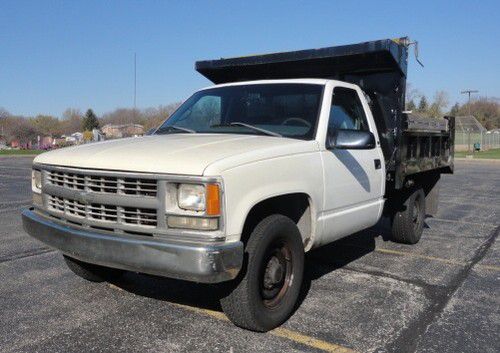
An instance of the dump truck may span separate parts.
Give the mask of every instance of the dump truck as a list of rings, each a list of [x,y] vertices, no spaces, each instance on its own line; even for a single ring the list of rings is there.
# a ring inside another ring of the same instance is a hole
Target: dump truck
[[[437,212],[440,175],[453,172],[454,117],[427,118],[405,111],[405,93],[410,42],[407,37],[316,49],[203,61],[196,62],[196,70],[215,84],[194,93],[150,135],[139,138],[122,139],[65,148],[41,154],[34,159],[32,175],[33,207],[22,211],[24,229],[33,237],[61,251],[70,270],[87,280],[100,281],[114,279],[129,271],[216,285],[221,288],[220,306],[232,322],[248,330],[265,331],[275,328],[287,320],[296,308],[304,272],[304,253],[376,225],[383,216],[390,221],[389,234],[396,243],[416,244],[421,238],[426,217]]]

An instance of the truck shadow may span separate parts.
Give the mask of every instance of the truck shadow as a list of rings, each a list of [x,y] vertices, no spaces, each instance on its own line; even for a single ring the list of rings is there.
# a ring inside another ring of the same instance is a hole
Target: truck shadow
[[[219,301],[227,292],[228,286],[202,284],[128,272],[121,279],[111,282],[116,286],[130,293],[140,296],[171,303],[218,311],[222,311]],[[381,221],[375,226],[306,253],[304,279],[297,307],[297,309],[307,296],[313,282],[328,274],[339,269],[375,250],[375,240],[378,236],[388,241],[389,231]]]

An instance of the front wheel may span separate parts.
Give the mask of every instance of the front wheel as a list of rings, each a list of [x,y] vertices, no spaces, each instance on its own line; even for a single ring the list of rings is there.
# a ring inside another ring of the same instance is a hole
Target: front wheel
[[[300,233],[295,223],[290,219],[282,215],[271,215],[261,221],[253,230],[246,244],[245,253],[247,257],[246,268],[236,283],[230,294],[221,299],[221,305],[224,312],[235,325],[254,331],[265,332],[278,326],[288,319],[294,310],[297,302],[303,277],[304,259],[304,249]]]
[[[399,243],[410,244],[415,244],[420,240],[423,230],[426,212],[425,207],[425,195],[422,189],[418,188],[408,195],[393,214],[392,223],[392,240]]]

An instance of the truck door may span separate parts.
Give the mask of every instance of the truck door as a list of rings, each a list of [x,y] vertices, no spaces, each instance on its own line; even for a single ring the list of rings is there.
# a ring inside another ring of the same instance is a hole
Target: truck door
[[[328,124],[329,133],[335,129],[358,130],[373,131],[376,139],[376,147],[372,149],[359,150],[351,149],[325,149],[322,153],[322,157],[324,169],[324,211],[322,215],[324,225],[321,243],[327,243],[373,225],[378,221],[383,207],[383,197],[385,184],[385,167],[376,128],[371,114],[368,110],[369,120],[365,109],[370,109],[363,98],[366,106],[362,106],[361,91],[345,87],[338,86],[333,89],[333,93]]]

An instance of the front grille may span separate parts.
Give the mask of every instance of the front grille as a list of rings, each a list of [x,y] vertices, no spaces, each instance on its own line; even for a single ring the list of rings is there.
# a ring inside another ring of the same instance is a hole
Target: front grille
[[[156,209],[128,207],[124,207],[112,205],[108,205],[93,203],[86,205],[78,201],[51,195],[48,195],[48,209],[62,215],[66,215],[82,219],[82,224],[86,223],[84,220],[105,224],[123,224],[151,228],[157,228],[157,218]]]
[[[135,178],[124,178],[112,176],[88,175],[77,173],[62,171],[47,171],[47,182],[56,186],[62,187],[75,190],[85,190],[100,193],[111,194],[132,195],[148,197],[157,197],[157,182],[155,179]]]

